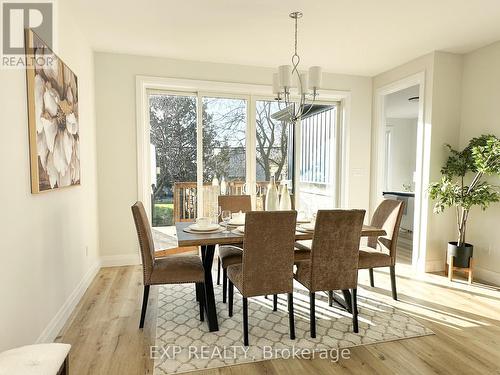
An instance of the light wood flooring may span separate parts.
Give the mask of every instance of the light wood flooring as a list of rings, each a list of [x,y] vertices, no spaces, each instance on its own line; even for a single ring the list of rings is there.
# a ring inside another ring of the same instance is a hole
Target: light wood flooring
[[[397,262],[402,264],[411,265],[412,263],[413,236],[413,233],[405,230],[400,230],[398,238],[397,247]]]
[[[351,359],[333,363],[327,360],[275,360],[192,373],[195,374],[220,375],[271,374],[443,374],[500,374],[500,290],[475,283],[472,287],[461,281],[451,283],[442,275],[411,276],[411,269],[404,265],[397,265],[399,301],[395,303],[390,297],[389,276],[386,270],[375,271],[375,289],[385,301],[413,316],[437,334],[430,336],[351,348]],[[155,343],[155,316],[157,308],[157,287],[151,288],[146,324],[143,331],[138,329],[142,294],[142,269],[138,266],[102,268],[59,336],[58,341],[72,344],[70,359],[72,374],[114,375],[152,374],[153,363],[149,358],[150,345]],[[365,288],[369,288],[367,272],[361,271],[360,282]]]

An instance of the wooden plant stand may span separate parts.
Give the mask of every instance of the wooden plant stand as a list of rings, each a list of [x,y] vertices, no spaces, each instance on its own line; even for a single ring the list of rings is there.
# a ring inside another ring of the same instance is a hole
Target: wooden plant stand
[[[453,265],[454,261],[454,257],[453,256],[449,256],[445,264],[445,272],[448,277],[449,281],[452,281],[453,276],[453,272],[456,270],[463,271],[467,272],[468,276],[468,283],[472,285],[473,277],[473,268],[474,262],[472,256],[469,260],[469,266],[468,268],[456,267]]]

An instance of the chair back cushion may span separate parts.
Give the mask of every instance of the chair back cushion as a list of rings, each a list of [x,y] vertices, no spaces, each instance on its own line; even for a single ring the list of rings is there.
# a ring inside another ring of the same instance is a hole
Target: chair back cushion
[[[154,243],[148,218],[142,202],[138,201],[131,207],[136,228],[140,247],[143,267],[144,285],[149,285],[154,265]]]
[[[370,225],[384,229],[386,231],[386,235],[378,238],[374,237],[368,238],[368,246],[374,249],[377,249],[389,255],[393,258],[393,262],[395,262],[396,254],[397,240],[401,221],[404,210],[404,201],[389,199],[384,199],[379,205],[375,211]]]
[[[274,211],[270,212],[260,211],[255,211],[246,213],[243,257],[242,262],[242,295],[248,297],[268,294],[289,293],[293,291],[293,276],[294,248],[297,211]]]
[[[347,289],[356,288],[359,256],[359,247],[362,228],[365,214],[365,210],[319,210],[317,215],[314,234],[311,248],[310,287],[312,291],[342,290]]]
[[[244,213],[248,212],[252,210],[251,201],[251,195],[219,195],[218,198],[218,204],[222,210],[230,210],[233,214],[240,211]]]

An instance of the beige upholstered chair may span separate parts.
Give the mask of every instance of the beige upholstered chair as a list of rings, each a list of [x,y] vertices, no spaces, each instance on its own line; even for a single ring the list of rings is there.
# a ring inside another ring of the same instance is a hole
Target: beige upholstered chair
[[[404,202],[396,200],[384,199],[377,208],[372,218],[371,225],[385,230],[387,234],[382,237],[372,237],[368,239],[367,246],[361,246],[359,254],[359,269],[369,269],[370,281],[371,286],[374,287],[374,281],[373,268],[386,267],[390,268],[392,295],[393,299],[397,301],[397,296],[395,272],[397,242],[401,220],[404,209]]]
[[[233,245],[229,245],[219,246],[217,281],[218,286],[220,283],[220,271],[222,265],[223,275],[223,303],[226,303],[227,289],[227,268],[229,265],[242,263],[242,251],[240,243]],[[251,201],[251,195],[222,195],[218,197],[218,204],[222,210],[229,210],[233,213],[240,212],[246,213],[252,210]]]
[[[247,212],[246,219],[242,263],[230,265],[227,269],[227,273],[229,280],[229,317],[233,312],[233,301],[234,285],[239,290],[243,297],[243,319],[244,345],[248,345],[248,298],[256,296],[287,293],[288,297],[289,322],[290,326],[290,338],[294,340],[295,336],[293,306],[293,283],[294,243],[296,220],[296,211],[255,212]]]
[[[357,290],[358,254],[361,234],[365,212],[364,210],[318,210],[311,250],[310,260],[296,261],[297,269],[294,278],[310,291],[310,333],[313,339],[316,335],[315,310],[315,292],[338,290],[346,291],[350,289],[352,293],[353,331],[358,333],[357,308]]]
[[[188,283],[196,283],[196,296],[200,306],[200,320],[203,321],[204,317],[203,309],[205,292],[204,281],[204,269],[199,255],[190,255],[184,254],[172,255],[162,258],[155,258],[154,254],[155,250],[150,225],[142,202],[137,202],[131,207],[138,236],[141,252],[143,268],[143,275],[144,289],[142,309],[139,328],[143,328],[146,311],[147,307],[150,285]]]

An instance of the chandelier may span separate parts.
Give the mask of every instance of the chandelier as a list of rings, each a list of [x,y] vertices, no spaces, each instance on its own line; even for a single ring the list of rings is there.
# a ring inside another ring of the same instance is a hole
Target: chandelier
[[[278,72],[273,74],[273,92],[279,104],[284,103],[286,111],[289,111],[289,120],[294,123],[310,111],[315,100],[318,95],[318,90],[321,86],[322,74],[322,69],[318,66],[313,66],[309,68],[308,73],[301,73],[299,70],[300,57],[297,50],[298,42],[298,19],[303,16],[302,12],[291,12],[289,17],[294,19],[295,27],[295,35],[294,52],[291,59],[292,65],[282,65],[278,67]],[[294,97],[299,98],[294,101]],[[299,105],[294,106],[295,102]]]

